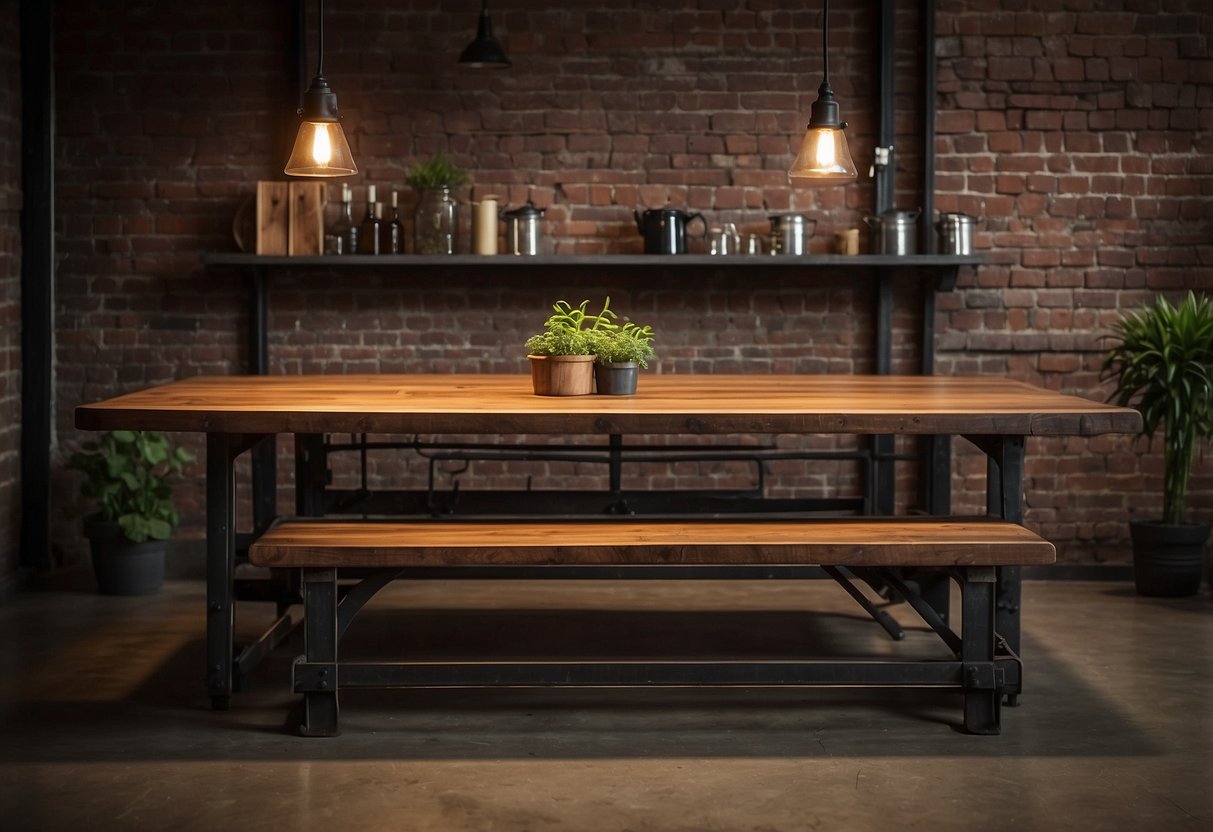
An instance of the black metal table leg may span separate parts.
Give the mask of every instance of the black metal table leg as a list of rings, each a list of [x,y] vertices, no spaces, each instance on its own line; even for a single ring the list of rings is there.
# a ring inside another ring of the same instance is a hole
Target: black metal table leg
[[[296,664],[295,690],[304,694],[303,720],[299,726],[301,736],[335,736],[338,732],[338,600],[335,568],[304,569],[305,619],[304,623],[305,659],[316,678],[301,679]],[[325,666],[316,668],[317,663]]]
[[[1000,734],[1000,709],[1004,686],[1002,682],[1003,672],[995,663],[994,597],[995,579],[994,569],[989,567],[971,567],[966,569],[962,583],[962,613],[961,658],[964,665],[964,727],[968,732],[976,734]]]
[[[235,501],[234,460],[238,452],[234,450],[231,436],[224,434],[208,434],[206,455],[207,577],[207,689],[213,708],[223,710],[229,709],[233,685],[233,654],[234,620],[233,577],[235,561]]]

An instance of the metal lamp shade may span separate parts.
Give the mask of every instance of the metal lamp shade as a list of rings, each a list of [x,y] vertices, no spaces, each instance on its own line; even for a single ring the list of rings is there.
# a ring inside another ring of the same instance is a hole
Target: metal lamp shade
[[[476,38],[464,49],[458,60],[459,64],[480,68],[503,68],[511,66],[511,62],[500,44],[493,35],[491,21],[486,10],[482,10],[479,20]]]

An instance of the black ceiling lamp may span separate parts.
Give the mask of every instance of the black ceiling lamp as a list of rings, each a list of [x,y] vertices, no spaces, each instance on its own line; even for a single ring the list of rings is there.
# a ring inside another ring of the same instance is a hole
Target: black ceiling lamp
[[[338,177],[354,175],[358,172],[339,119],[336,96],[328,84],[323,71],[324,38],[323,15],[323,0],[318,0],[318,65],[316,74],[304,96],[303,106],[298,110],[301,120],[293,148],[284,170],[287,175],[307,177]]]
[[[493,35],[491,22],[487,9],[487,0],[482,0],[482,7],[476,37],[463,51],[458,60],[459,64],[479,68],[503,68],[511,66],[511,62],[500,44]]]
[[[792,185],[813,187],[847,183],[857,179],[858,172],[849,151],[845,134],[846,123],[839,119],[839,108],[829,81],[828,25],[829,15],[829,0],[825,0],[823,20],[823,44],[824,76],[818,91],[818,99],[812,104],[810,120],[798,154],[787,174]]]

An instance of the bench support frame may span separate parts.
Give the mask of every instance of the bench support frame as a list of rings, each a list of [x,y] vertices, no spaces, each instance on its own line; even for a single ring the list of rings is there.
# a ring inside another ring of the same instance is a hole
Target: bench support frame
[[[408,571],[397,568],[378,570],[340,596],[337,569],[311,567],[303,569],[305,652],[293,666],[293,689],[304,696],[299,733],[304,736],[332,736],[338,733],[338,697],[340,689],[377,688],[496,686],[827,686],[930,687],[960,691],[964,697],[963,728],[971,734],[1000,733],[1000,703],[1005,691],[1020,689],[1022,670],[1018,657],[994,631],[996,572],[995,567],[955,567],[944,571],[960,583],[962,596],[962,633],[940,632],[938,619],[928,622],[953,653],[953,659],[910,660],[852,659],[820,659],[749,661],[579,662],[404,662],[344,663],[339,660],[338,643],[356,614],[381,588]]]

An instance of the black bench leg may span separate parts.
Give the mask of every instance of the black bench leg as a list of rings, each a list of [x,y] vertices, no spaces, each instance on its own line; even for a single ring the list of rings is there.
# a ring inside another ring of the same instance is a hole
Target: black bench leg
[[[304,694],[302,721],[299,726],[301,736],[334,736],[338,734],[338,601],[335,569],[304,569],[304,620],[305,658],[310,670],[305,678],[301,678],[297,664],[294,684],[295,690]]]
[[[995,597],[996,581],[995,570],[991,567],[969,567],[964,572],[962,584],[962,639],[961,659],[964,669],[964,727],[967,732],[977,734],[1000,734],[1000,706],[1003,693],[1002,670],[995,664]]]

